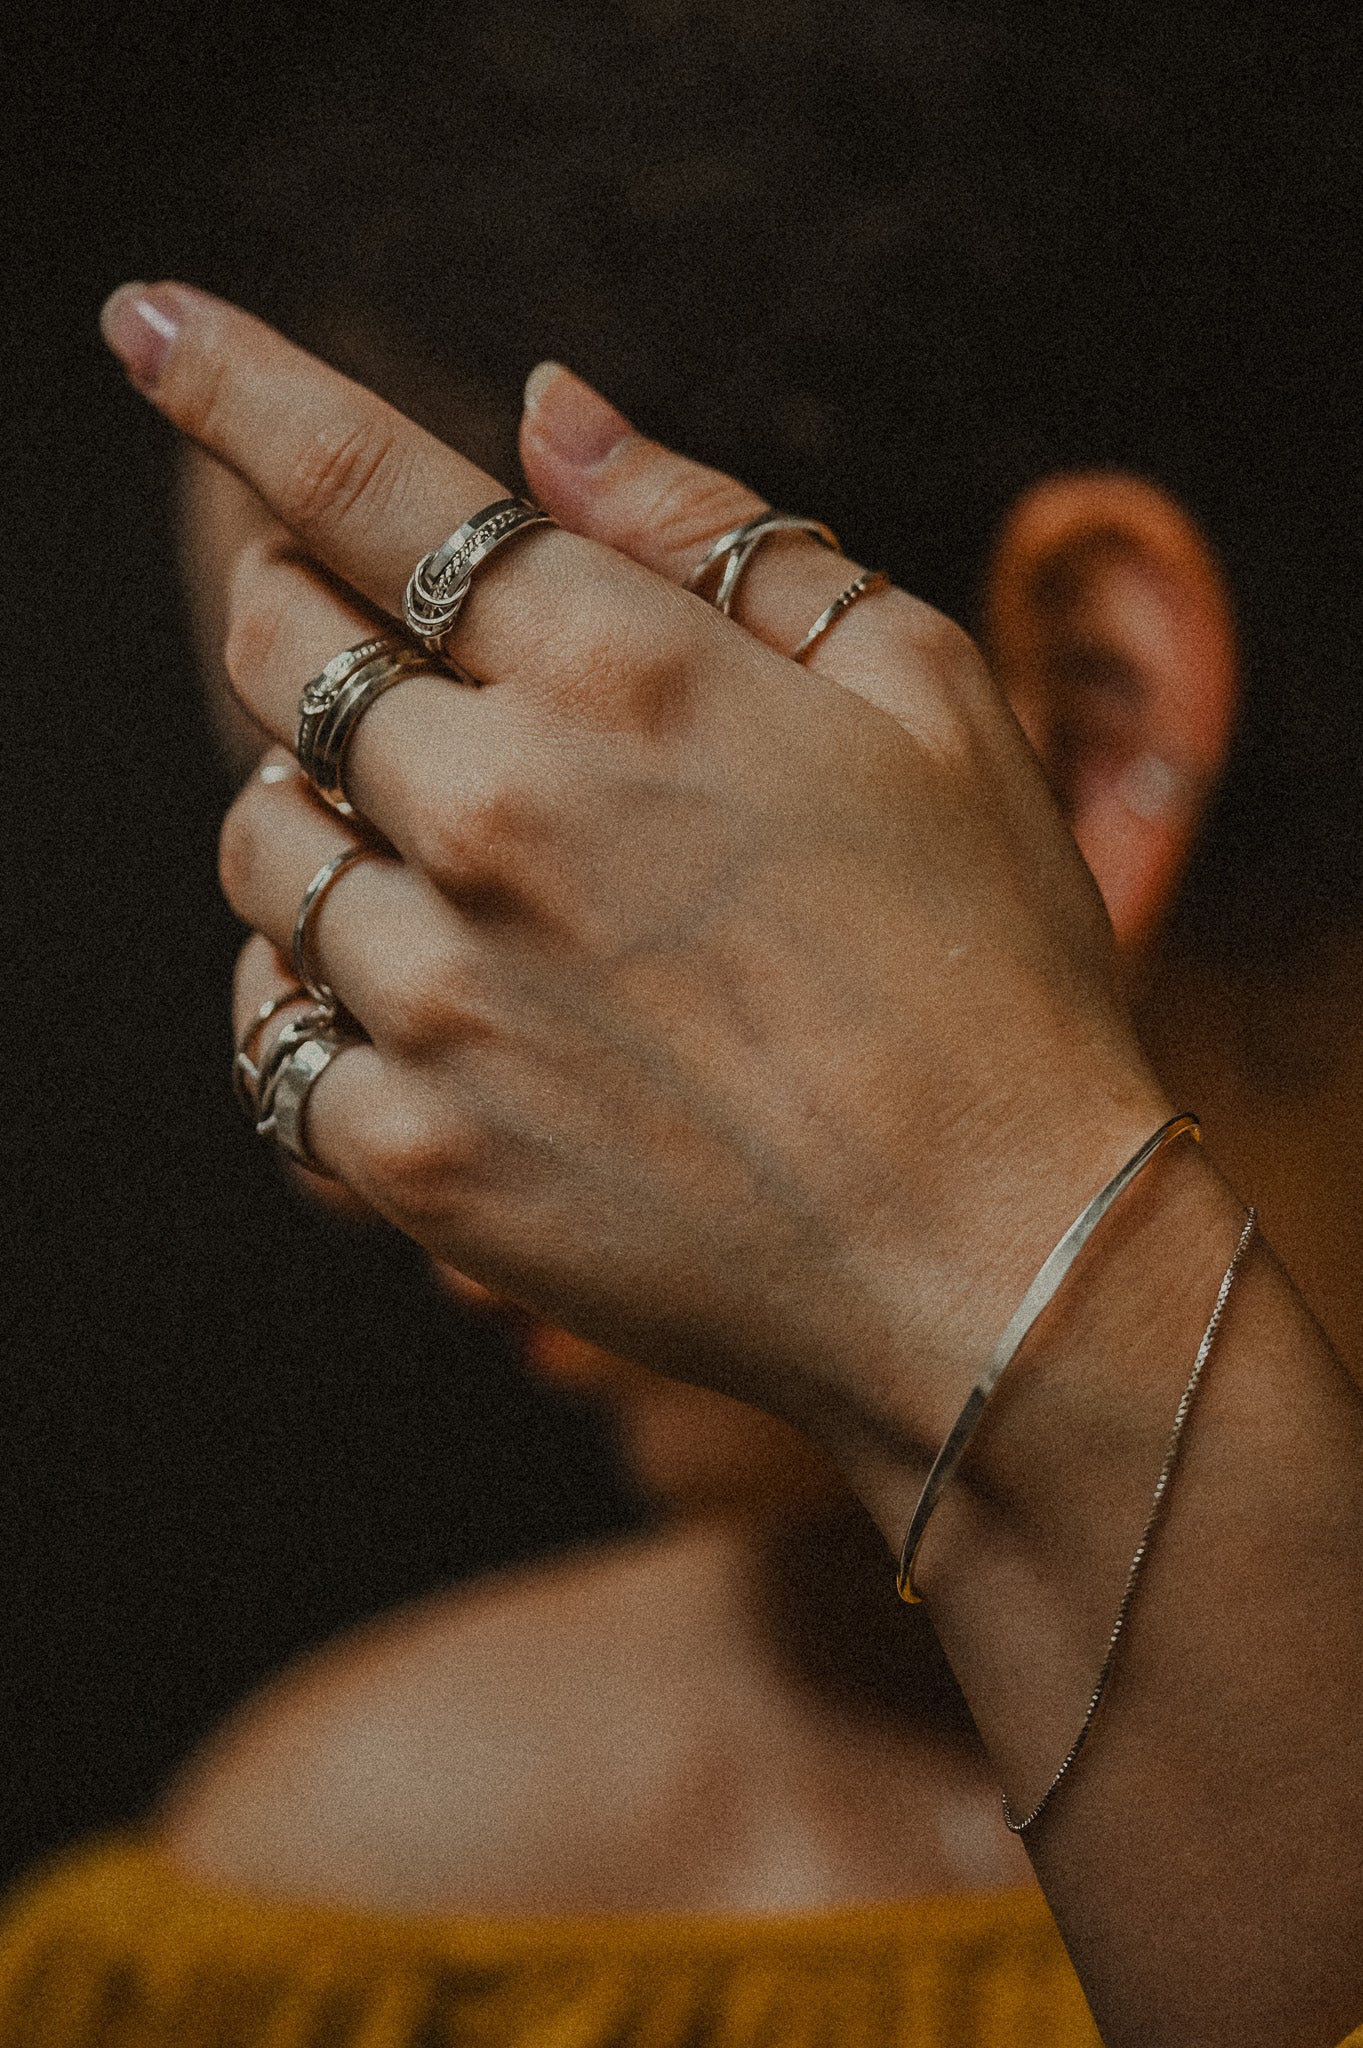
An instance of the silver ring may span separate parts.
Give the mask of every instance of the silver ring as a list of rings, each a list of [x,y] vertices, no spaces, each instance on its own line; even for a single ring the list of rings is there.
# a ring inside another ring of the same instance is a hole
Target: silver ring
[[[838,538],[825,523],[811,518],[769,510],[722,535],[710,545],[688,579],[687,588],[698,592],[719,564],[724,563],[711,603],[725,616],[730,616],[740,581],[753,556],[768,539],[780,533],[797,532],[810,536],[837,554],[843,553]]]
[[[884,571],[864,571],[836,597],[816,619],[789,657],[796,662],[802,662],[815,645],[845,613],[863,597],[887,585],[890,579]]]
[[[235,1050],[232,1069],[232,1086],[238,1103],[254,1124],[259,1118],[259,1094],[261,1070],[255,1059],[255,1047],[261,1032],[282,1010],[307,998],[306,988],[299,986],[266,999],[258,1008]]]
[[[334,658],[305,688],[300,698],[295,751],[303,772],[318,795],[344,817],[356,815],[345,793],[343,778],[345,757],[359,719],[385,691],[414,673],[431,673],[428,659],[404,641],[386,637],[361,643]]]
[[[404,622],[430,655],[444,656],[446,639],[456,623],[470,589],[474,573],[506,541],[533,526],[554,523],[548,514],[528,501],[510,497],[490,504],[464,523],[440,547],[423,557],[409,579],[404,599]]]
[[[271,1042],[258,1065],[258,1074],[256,1130],[261,1133],[263,1124],[270,1115],[274,1084],[284,1060],[304,1039],[319,1029],[328,1029],[334,1021],[332,1012],[310,1003],[295,1017],[290,1019]]]
[[[295,976],[314,1003],[333,1017],[340,1004],[335,992],[323,978],[313,955],[310,936],[312,923],[328,890],[347,866],[375,852],[369,845],[357,844],[346,848],[323,865],[314,876],[303,893],[296,915],[292,939],[292,960]]]
[[[266,1087],[262,1089],[263,1112],[256,1125],[257,1134],[271,1137],[290,1158],[310,1171],[331,1179],[335,1177],[314,1158],[307,1145],[304,1125],[310,1090],[339,1052],[360,1041],[324,1027],[333,1021],[311,1013],[311,1019],[285,1028],[267,1060]]]

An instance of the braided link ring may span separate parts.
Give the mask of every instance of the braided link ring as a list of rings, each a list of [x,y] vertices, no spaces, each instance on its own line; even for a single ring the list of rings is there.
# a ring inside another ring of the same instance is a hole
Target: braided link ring
[[[861,598],[887,586],[890,578],[884,571],[863,571],[820,614],[791,653],[790,659],[802,663],[819,641]]]
[[[232,1085],[238,1104],[254,1125],[259,1119],[259,1092],[262,1069],[255,1059],[255,1049],[262,1031],[282,1010],[308,998],[306,990],[299,985],[266,999],[256,1011],[235,1051],[232,1069]]]
[[[285,1026],[261,1062],[258,1095],[259,1113],[255,1125],[257,1135],[272,1138],[289,1157],[312,1172],[334,1179],[311,1155],[304,1140],[303,1123],[309,1090],[338,1052],[360,1041],[336,1031],[334,1013],[319,1006],[309,1008]]]

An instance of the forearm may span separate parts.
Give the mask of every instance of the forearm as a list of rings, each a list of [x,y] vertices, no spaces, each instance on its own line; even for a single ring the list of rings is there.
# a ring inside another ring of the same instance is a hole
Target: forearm
[[[1163,1097],[1134,1047],[1102,908],[1030,754],[973,648],[904,593],[882,592],[839,630],[858,667],[801,672],[788,660],[818,604],[762,642],[678,595],[707,529],[675,514],[646,568],[599,541],[542,529],[478,569],[478,592],[431,656],[495,688],[450,687],[449,673],[411,677],[347,740],[345,802],[391,851],[355,864],[316,932],[327,984],[365,1035],[298,1045],[293,1123],[311,1158],[441,1259],[584,1336],[742,1395],[824,1436],[896,1540],[912,1505],[916,1456],[957,1401],[1057,1229],[1156,1122]],[[1363,1434],[1356,1399],[1284,1282],[1258,1257],[1235,1298],[1099,1729],[1035,1834],[1038,1863],[1113,2042],[1324,2042],[1363,2012],[1359,1827]],[[1081,1715],[1189,1361],[1236,1233],[1235,1207],[1192,1157],[1162,1169],[1106,1229],[1052,1324],[1017,1361],[922,1557],[922,1580],[1008,1788],[1023,1802],[1045,1783]],[[233,675],[252,717],[285,746],[298,735],[299,681],[409,609],[403,592],[443,531],[484,530],[506,487],[246,316],[181,285],[117,294],[105,327],[140,389],[252,489],[302,547],[266,548],[234,585]],[[223,832],[223,883],[271,967],[246,1006],[277,996],[301,901],[357,837],[304,775],[246,785]]]
[[[1363,2017],[1363,1405],[1268,1250],[1251,1246],[1210,1358],[1091,1742],[1026,1839],[1106,2038],[1112,2043],[1334,2043]],[[1244,1216],[1201,1153],[1184,1141],[1125,1196],[1006,1375],[922,1548],[918,1578],[1009,1796],[1024,1811],[1045,1791],[1084,1716],[1189,1371]]]

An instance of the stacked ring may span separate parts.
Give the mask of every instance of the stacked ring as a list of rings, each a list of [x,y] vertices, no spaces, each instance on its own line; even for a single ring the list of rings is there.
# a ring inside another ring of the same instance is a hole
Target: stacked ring
[[[262,1087],[262,1115],[255,1128],[260,1135],[269,1136],[298,1164],[324,1177],[334,1178],[315,1158],[306,1143],[305,1120],[308,1098],[313,1086],[338,1054],[357,1041],[328,1028],[331,1018],[312,1011],[307,1019],[284,1030],[267,1060],[266,1086]]]
[[[334,1178],[310,1154],[303,1130],[309,1090],[339,1052],[360,1041],[337,1030],[335,1008],[307,1001],[307,991],[296,986],[265,1001],[256,1012],[236,1054],[233,1069],[233,1086],[258,1135],[272,1138],[291,1158],[315,1173]],[[258,1063],[253,1056],[258,1035],[280,1011],[302,1000],[308,1005],[283,1026]]]
[[[468,594],[475,571],[504,543],[535,525],[554,524],[549,515],[528,501],[512,498],[494,502],[470,518],[439,547],[422,558],[408,581],[404,605],[404,622],[430,655],[446,658],[445,644],[457,621]]]
[[[239,1104],[254,1125],[259,1119],[259,1093],[262,1076],[261,1066],[255,1059],[255,1048],[261,1032],[283,1009],[306,999],[307,992],[301,985],[266,999],[253,1016],[235,1052],[232,1070],[233,1089]]]
[[[284,1025],[256,1067],[256,1079],[252,1089],[255,1131],[261,1136],[275,1136],[275,1097],[281,1074],[288,1063],[301,1048],[319,1035],[331,1037],[334,1018],[331,1012],[319,1006],[310,1005]],[[295,990],[279,1000],[278,1006],[296,1000],[299,992]]]
[[[837,537],[825,523],[812,518],[769,510],[719,536],[709,547],[688,578],[688,588],[698,592],[719,567],[719,579],[710,602],[725,616],[730,616],[741,578],[760,547],[771,538],[782,533],[803,533],[837,554],[843,553]]]
[[[407,643],[389,637],[365,641],[335,657],[303,690],[300,700],[295,750],[302,770],[319,796],[344,817],[355,815],[346,794],[343,780],[346,754],[360,718],[384,692],[414,673],[429,673],[429,660]]]

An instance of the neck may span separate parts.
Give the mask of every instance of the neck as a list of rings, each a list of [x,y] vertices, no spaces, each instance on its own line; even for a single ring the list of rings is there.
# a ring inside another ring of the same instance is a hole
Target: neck
[[[973,1748],[976,1740],[970,1718],[923,1608],[907,1608],[896,1593],[893,1568],[882,1538],[863,1508],[850,1495],[838,1494],[766,1520],[716,1518],[742,1574],[753,1634],[786,1682],[818,1695],[833,1710]]]
[[[1200,1112],[1215,1161],[1240,1196],[1258,1206],[1264,1230],[1344,1362],[1363,1375],[1363,1266],[1357,1256],[1359,1222],[1363,1215],[1363,1009],[1357,997],[1363,970],[1363,941],[1353,938],[1322,942],[1285,974],[1237,973],[1182,959],[1166,961],[1153,976],[1139,1008],[1142,1037],[1170,1094]]]

